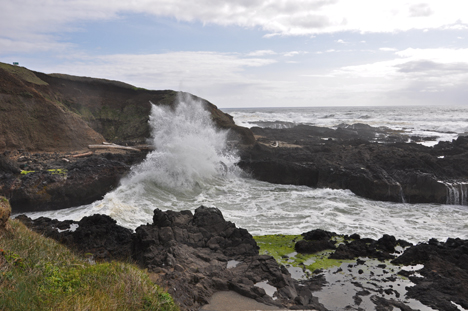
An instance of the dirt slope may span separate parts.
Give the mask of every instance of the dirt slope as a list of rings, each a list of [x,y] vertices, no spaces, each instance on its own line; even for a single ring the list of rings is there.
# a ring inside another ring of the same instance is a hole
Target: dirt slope
[[[8,68],[9,65],[1,64],[0,69],[0,150],[11,149],[19,149],[45,151],[62,151],[82,148],[92,143],[100,143],[104,140],[103,136],[92,129],[77,115],[69,111],[58,102],[54,101],[47,97],[47,83],[39,79],[31,72],[23,68]]]

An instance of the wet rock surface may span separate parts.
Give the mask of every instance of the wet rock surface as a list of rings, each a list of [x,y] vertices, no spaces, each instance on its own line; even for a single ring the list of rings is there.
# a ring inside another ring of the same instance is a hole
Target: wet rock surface
[[[454,239],[450,238],[445,242],[439,242],[433,239],[426,243],[419,244],[409,249],[401,256],[393,261],[394,263],[408,265],[421,264],[425,266],[417,272],[421,275],[410,273],[404,274],[409,277],[416,285],[408,290],[408,296],[415,297],[425,304],[439,310],[451,310],[456,311],[460,310],[453,304],[455,303],[465,309],[468,309],[468,240]]]
[[[327,242],[340,245],[331,247],[330,259],[344,259],[348,260],[340,266],[321,271],[327,282],[324,288],[313,293],[325,307],[331,310],[393,310],[397,308],[401,310],[449,310],[458,311],[468,307],[468,263],[468,240],[448,238],[445,243],[432,239],[428,243],[412,244],[389,235],[385,235],[377,240],[366,238],[361,238],[357,235],[347,236],[342,236],[318,229],[303,234],[304,241],[311,242]],[[299,251],[298,245],[303,241],[298,241],[295,248]],[[342,243],[336,243],[337,238],[342,239]]]
[[[464,194],[468,172],[468,137],[460,137],[452,142],[441,142],[432,148],[414,143],[407,143],[409,137],[383,128],[376,128],[360,124],[333,129],[302,125],[284,129],[256,128],[251,129],[256,136],[258,142],[252,147],[242,149],[239,166],[252,174],[254,178],[274,183],[302,185],[321,188],[348,189],[356,194],[369,199],[388,201],[414,203],[468,203]]]
[[[185,211],[180,212],[155,210],[152,224],[140,226],[134,232],[119,226],[109,216],[97,215],[83,218],[80,222],[54,220],[43,217],[33,220],[25,216],[17,216],[20,220],[33,230],[64,243],[79,252],[92,254],[94,260],[133,260],[150,271],[154,281],[167,289],[184,310],[197,310],[208,303],[210,297],[216,292],[229,290],[262,303],[288,309],[341,310],[391,310],[395,308],[406,310],[458,310],[456,304],[467,309],[468,251],[468,240],[449,239],[444,244],[434,240],[414,246],[387,234],[377,240],[362,238],[358,235],[344,236],[318,229],[303,233],[303,240],[296,242],[295,251],[308,253],[320,249],[329,249],[329,259],[343,259],[342,265],[316,271],[307,278],[297,279],[293,278],[286,267],[278,264],[272,256],[259,255],[257,243],[248,232],[225,220],[218,209],[200,206],[195,212]],[[301,250],[302,241],[309,243],[314,247]]]

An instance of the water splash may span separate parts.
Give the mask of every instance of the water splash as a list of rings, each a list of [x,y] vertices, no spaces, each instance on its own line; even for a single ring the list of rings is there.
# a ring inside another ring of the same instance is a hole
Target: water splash
[[[216,129],[211,119],[210,113],[204,109],[201,101],[193,99],[189,94],[179,95],[176,107],[164,106],[157,106],[153,104],[149,121],[152,132],[151,142],[156,150],[149,154],[143,163],[133,168],[129,177],[121,181],[123,187],[130,184],[146,182],[152,182],[158,186],[173,191],[183,192],[190,191],[227,173],[228,168],[232,168],[237,159],[234,155],[226,150],[226,142],[227,132]]]
[[[446,204],[457,205],[468,205],[468,183],[466,182],[455,182],[451,183],[447,182],[443,182],[447,189],[447,195]]]

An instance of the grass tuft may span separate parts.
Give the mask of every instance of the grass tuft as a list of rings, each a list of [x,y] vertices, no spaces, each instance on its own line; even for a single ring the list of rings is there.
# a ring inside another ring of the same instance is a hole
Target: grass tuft
[[[72,252],[64,246],[53,240],[42,236],[31,231],[18,221],[10,219],[8,229],[3,229],[0,233],[0,310],[154,310],[178,310],[171,296],[156,285],[150,280],[147,272],[129,263],[115,262],[109,262],[94,264]]]

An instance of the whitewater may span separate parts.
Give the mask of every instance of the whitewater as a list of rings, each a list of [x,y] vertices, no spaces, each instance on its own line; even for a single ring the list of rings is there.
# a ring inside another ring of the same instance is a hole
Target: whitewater
[[[235,165],[239,159],[235,151],[227,148],[227,132],[216,129],[208,112],[204,110],[201,102],[187,96],[180,97],[175,109],[153,105],[149,122],[152,129],[150,142],[155,148],[141,164],[134,166],[128,176],[122,179],[118,188],[108,194],[101,200],[88,205],[61,210],[26,214],[34,219],[41,216],[62,220],[69,219],[79,221],[82,217],[97,214],[106,214],[115,219],[119,225],[133,229],[143,224],[151,223],[154,209],[181,211],[194,210],[201,205],[219,208],[226,219],[247,230],[254,235],[279,234],[298,234],[318,228],[343,234],[357,233],[364,237],[379,238],[386,233],[415,243],[434,238],[441,240],[451,237],[468,238],[468,205],[410,204],[373,201],[356,196],[348,190],[315,189],[303,186],[280,185],[254,180]],[[432,110],[421,107],[403,108],[348,108],[331,108],[225,109],[239,125],[285,127],[300,123],[334,127],[342,123],[365,123],[375,126],[385,126],[416,134],[423,134],[432,137],[434,142],[453,139],[468,131],[467,108],[436,108]]]

